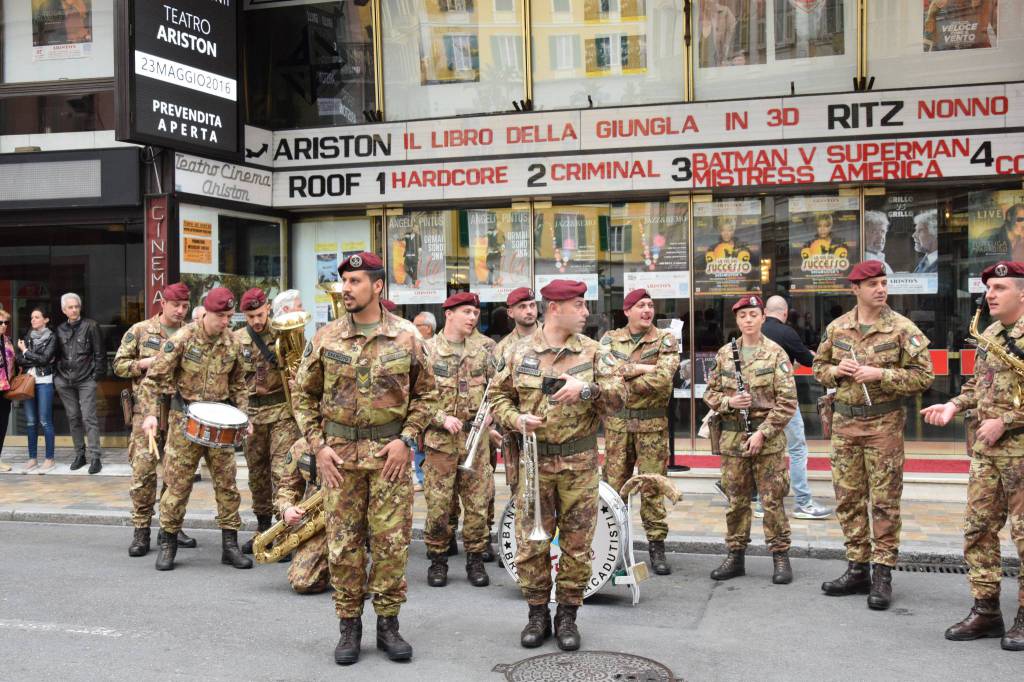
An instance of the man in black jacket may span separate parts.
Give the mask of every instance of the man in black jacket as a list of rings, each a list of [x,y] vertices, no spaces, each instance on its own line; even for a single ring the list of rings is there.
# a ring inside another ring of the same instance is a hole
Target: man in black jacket
[[[98,473],[102,467],[96,400],[97,381],[106,374],[106,354],[100,329],[95,321],[81,317],[82,301],[76,293],[67,293],[61,296],[61,309],[68,319],[57,328],[58,345],[56,373],[54,383],[69,420],[76,456],[70,467],[73,471],[86,465],[86,436],[91,462],[89,468],[89,474]]]

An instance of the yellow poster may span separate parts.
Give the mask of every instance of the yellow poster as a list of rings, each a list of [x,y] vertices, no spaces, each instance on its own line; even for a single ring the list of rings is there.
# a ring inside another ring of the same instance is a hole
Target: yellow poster
[[[207,239],[200,239],[185,237],[183,257],[184,261],[191,263],[204,264],[212,264],[212,241]]]
[[[212,238],[212,223],[190,220],[183,220],[182,227],[183,234],[196,237]]]

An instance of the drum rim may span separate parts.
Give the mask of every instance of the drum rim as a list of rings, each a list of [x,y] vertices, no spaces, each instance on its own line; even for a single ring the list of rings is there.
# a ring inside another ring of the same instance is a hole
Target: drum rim
[[[242,429],[247,425],[249,420],[247,415],[243,411],[232,405],[210,401],[198,401],[189,404],[187,409],[186,418],[197,422],[204,425],[225,429]],[[200,417],[192,412],[193,407],[200,407],[206,405],[214,405],[220,407],[228,407],[238,412],[245,420],[235,424],[227,424]]]

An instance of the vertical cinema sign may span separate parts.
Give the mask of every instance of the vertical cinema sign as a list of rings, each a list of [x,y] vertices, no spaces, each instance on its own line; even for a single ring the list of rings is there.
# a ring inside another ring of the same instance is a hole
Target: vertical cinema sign
[[[147,197],[145,206],[146,216],[145,259],[145,317],[150,317],[161,311],[159,305],[162,301],[162,290],[168,283],[168,253],[169,199],[167,194]]]

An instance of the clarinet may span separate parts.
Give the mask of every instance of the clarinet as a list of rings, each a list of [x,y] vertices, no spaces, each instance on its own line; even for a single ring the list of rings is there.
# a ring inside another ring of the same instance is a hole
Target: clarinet
[[[742,375],[741,359],[737,341],[735,337],[731,342],[732,353],[737,382],[737,389],[738,393],[746,393],[746,387]],[[744,408],[739,410],[745,433],[747,437],[752,436],[752,432],[749,414],[749,409]]]

